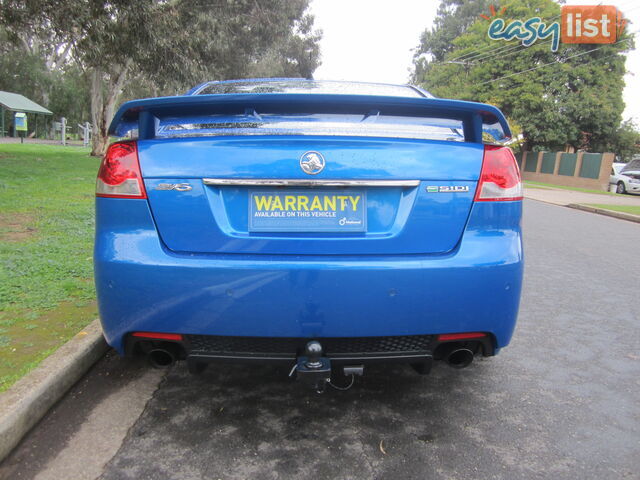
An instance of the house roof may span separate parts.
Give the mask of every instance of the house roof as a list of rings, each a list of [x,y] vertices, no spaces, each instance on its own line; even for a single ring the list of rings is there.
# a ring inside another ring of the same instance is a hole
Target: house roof
[[[10,92],[0,91],[0,105],[4,108],[11,111],[18,111],[32,113],[37,113],[49,115],[53,115],[53,113],[47,109],[27,98],[22,95]]]

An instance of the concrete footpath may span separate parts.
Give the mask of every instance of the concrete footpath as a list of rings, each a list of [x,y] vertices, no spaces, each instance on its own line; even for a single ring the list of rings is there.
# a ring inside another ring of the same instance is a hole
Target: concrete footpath
[[[150,368],[144,358],[129,359],[120,357],[111,350],[88,370],[87,374],[70,389],[61,401],[55,404],[0,466],[0,480],[90,480],[100,477],[106,464],[112,459],[122,444],[129,430],[141,415],[148,401],[156,390],[166,371]]]
[[[553,204],[565,206],[573,204],[600,204],[617,205],[640,206],[640,195],[626,195],[617,194],[609,195],[584,192],[546,187],[531,186],[524,183],[524,197]]]
[[[630,221],[640,223],[640,215],[604,209],[592,206],[596,205],[633,206],[640,206],[640,195],[602,194],[584,192],[546,187],[531,186],[526,184],[524,186],[524,194],[525,198],[536,200],[556,205],[563,206]]]
[[[26,138],[24,138],[22,142],[21,139],[17,137],[0,137],[0,144],[16,144],[33,145],[37,144],[50,145],[55,145],[62,146],[61,140],[57,139]],[[78,146],[82,148],[83,144],[82,140],[67,140],[65,146]]]
[[[45,360],[34,370],[14,384],[10,389],[0,395],[0,459],[4,458],[21,440],[24,436],[49,410],[86,372],[108,349],[103,337],[99,321],[95,320]]]

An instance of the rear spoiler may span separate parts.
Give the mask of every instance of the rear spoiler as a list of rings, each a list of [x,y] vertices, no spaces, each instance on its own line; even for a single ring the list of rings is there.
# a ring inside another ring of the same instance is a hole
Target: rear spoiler
[[[488,104],[448,99],[355,95],[267,93],[263,94],[227,94],[191,95],[143,99],[126,102],[117,111],[109,127],[109,135],[122,137],[133,130],[137,130],[139,139],[155,139],[161,119],[197,115],[259,113],[309,113],[358,114],[367,115],[374,111],[384,115],[415,117],[429,117],[459,120],[463,123],[464,137],[466,142],[483,143],[483,132],[492,136],[494,141],[502,142],[511,139],[511,132],[505,117],[499,109]]]

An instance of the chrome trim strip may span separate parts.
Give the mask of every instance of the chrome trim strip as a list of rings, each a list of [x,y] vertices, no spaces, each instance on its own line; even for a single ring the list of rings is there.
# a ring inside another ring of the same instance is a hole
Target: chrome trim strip
[[[203,178],[204,185],[223,186],[294,186],[298,187],[302,186],[309,187],[406,187],[416,187],[420,185],[420,180],[341,180],[299,179],[237,179],[215,178]]]

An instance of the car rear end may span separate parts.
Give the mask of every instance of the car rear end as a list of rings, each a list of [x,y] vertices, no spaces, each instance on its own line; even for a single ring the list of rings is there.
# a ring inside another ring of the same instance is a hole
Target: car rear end
[[[209,362],[278,362],[290,364],[302,379],[307,364],[317,365],[311,384],[335,367],[357,368],[372,362],[407,362],[425,373],[438,358],[460,368],[469,364],[475,355],[493,355],[509,343],[517,317],[523,269],[521,234],[521,184],[516,162],[508,147],[483,143],[488,133],[504,138],[510,134],[502,113],[490,105],[435,99],[411,87],[348,86],[305,81],[269,82],[211,83],[185,96],[135,101],[123,105],[112,122],[111,133],[137,132],[137,139],[112,144],[104,160],[97,180],[95,270],[100,314],[107,342],[122,354],[147,353],[156,364],[169,364],[175,359],[186,359],[194,372]]]

